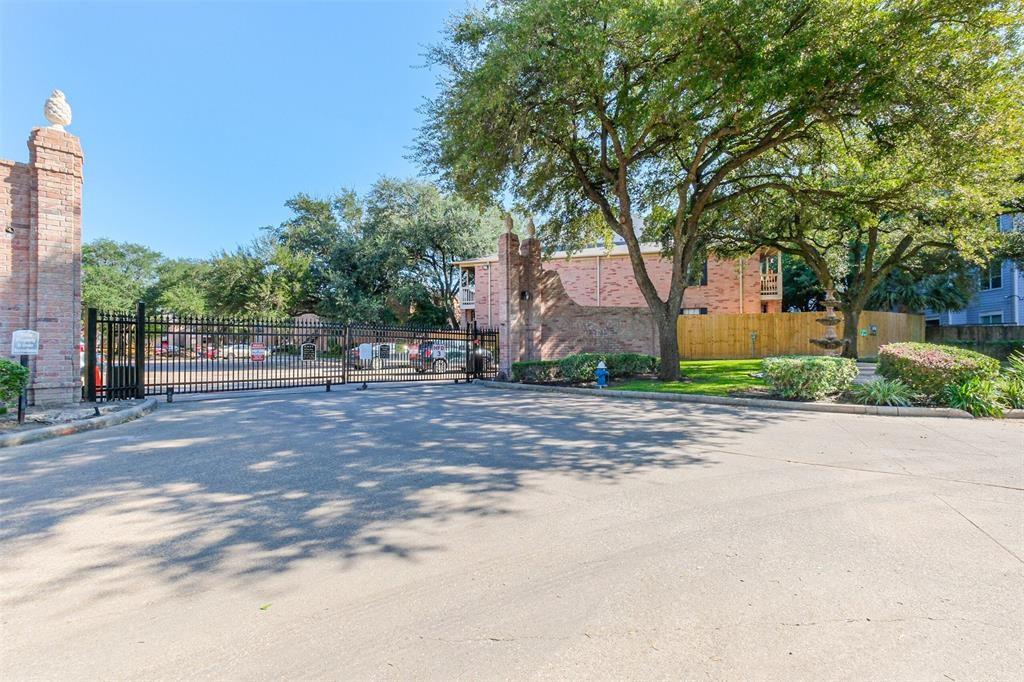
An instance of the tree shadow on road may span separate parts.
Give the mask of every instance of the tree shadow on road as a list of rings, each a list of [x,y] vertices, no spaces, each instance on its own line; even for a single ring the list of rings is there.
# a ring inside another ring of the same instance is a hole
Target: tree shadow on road
[[[477,387],[421,386],[396,389],[228,399],[163,408],[140,423],[0,453],[0,550],[22,563],[50,544],[76,556],[57,569],[57,576],[23,598],[30,599],[120,563],[153,572],[170,582],[192,584],[211,574],[241,577],[285,571],[303,559],[329,554],[350,563],[381,553],[410,560],[442,548],[444,522],[455,517],[490,517],[517,513],[515,493],[534,484],[538,475],[559,475],[610,486],[647,470],[714,466],[716,462],[698,453],[758,427],[758,421],[721,408],[495,391]],[[442,532],[391,534],[394,528],[425,525]]]

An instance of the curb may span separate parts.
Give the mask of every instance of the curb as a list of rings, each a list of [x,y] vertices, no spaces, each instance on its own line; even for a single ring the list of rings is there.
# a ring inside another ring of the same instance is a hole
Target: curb
[[[828,403],[803,403],[766,399],[695,395],[689,394],[673,394],[633,391],[600,391],[593,389],[491,381],[478,383],[486,387],[595,396],[624,400],[636,399],[742,407],[748,407],[813,412],[890,416],[934,417],[973,419],[974,417],[965,411],[951,408],[899,407]],[[1006,415],[1015,418],[1024,418],[1024,410],[1020,410],[1020,415]]]
[[[136,406],[97,417],[32,429],[25,431],[0,435],[0,448],[10,447],[92,430],[100,429],[134,420],[139,418],[153,411],[157,405],[156,399],[151,397],[146,399],[140,404]]]

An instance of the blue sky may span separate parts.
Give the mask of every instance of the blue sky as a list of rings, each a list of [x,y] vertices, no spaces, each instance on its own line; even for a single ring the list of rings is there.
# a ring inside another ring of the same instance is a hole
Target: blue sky
[[[467,2],[172,3],[16,3],[0,0],[0,158],[27,161],[26,139],[32,127],[46,124],[41,107],[53,88],[63,89],[74,112],[69,130],[81,138],[85,154],[84,239],[103,237],[143,243],[171,256],[199,257],[252,240],[261,227],[287,218],[282,202],[300,191],[325,196],[344,186],[363,191],[380,175],[415,176],[421,169],[406,157],[421,120],[416,108],[434,92],[436,74],[423,67],[425,46],[438,40],[447,17],[467,7]]]

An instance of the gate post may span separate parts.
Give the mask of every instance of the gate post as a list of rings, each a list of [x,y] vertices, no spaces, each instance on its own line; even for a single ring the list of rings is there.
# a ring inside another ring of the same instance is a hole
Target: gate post
[[[349,354],[351,342],[350,327],[349,323],[344,323],[344,343],[342,355],[343,377],[343,384],[348,384],[349,358]]]
[[[97,320],[97,311],[94,307],[87,310],[86,325],[85,356],[86,388],[86,400],[90,402],[95,402],[97,397],[96,364]]]
[[[465,323],[464,336],[466,342],[465,367],[465,382],[471,383],[474,373],[475,359],[473,341],[471,329],[468,319]]]
[[[483,358],[483,349],[480,340],[478,326],[475,318],[472,322],[472,339],[474,352],[473,379],[479,379],[481,374]],[[481,351],[479,355],[477,355],[477,350]]]
[[[135,393],[135,398],[145,398],[145,305],[142,301],[138,301],[136,309],[135,330],[135,376],[136,380]]]

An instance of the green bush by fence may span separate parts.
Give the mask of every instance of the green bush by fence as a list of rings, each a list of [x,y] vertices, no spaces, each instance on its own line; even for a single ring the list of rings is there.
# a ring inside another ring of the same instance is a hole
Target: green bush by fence
[[[766,358],[762,362],[762,371],[765,382],[779,395],[786,398],[802,400],[816,400],[843,392],[849,388],[858,372],[855,362],[850,359],[826,356],[791,356]]]
[[[559,360],[546,360],[517,362],[512,364],[513,380],[528,383],[551,383],[555,382],[576,383],[584,383],[594,380],[594,373],[600,361],[604,361],[609,371],[610,378],[615,379],[654,373],[658,369],[659,359],[648,355],[629,353],[581,353],[568,356]]]
[[[0,402],[9,404],[16,402],[22,391],[27,384],[29,376],[28,369],[23,367],[19,364],[6,359],[0,358]],[[6,412],[6,408],[0,403],[0,414]]]
[[[940,344],[974,351],[1002,361],[1006,360],[1014,353],[1024,352],[1024,340],[967,341],[955,340],[943,341]]]
[[[883,346],[879,352],[877,374],[889,379],[898,379],[929,401],[945,403],[946,387],[952,385],[962,385],[973,379],[984,380],[994,380],[999,376],[1000,366],[998,360],[964,348],[926,343],[896,343]]]

